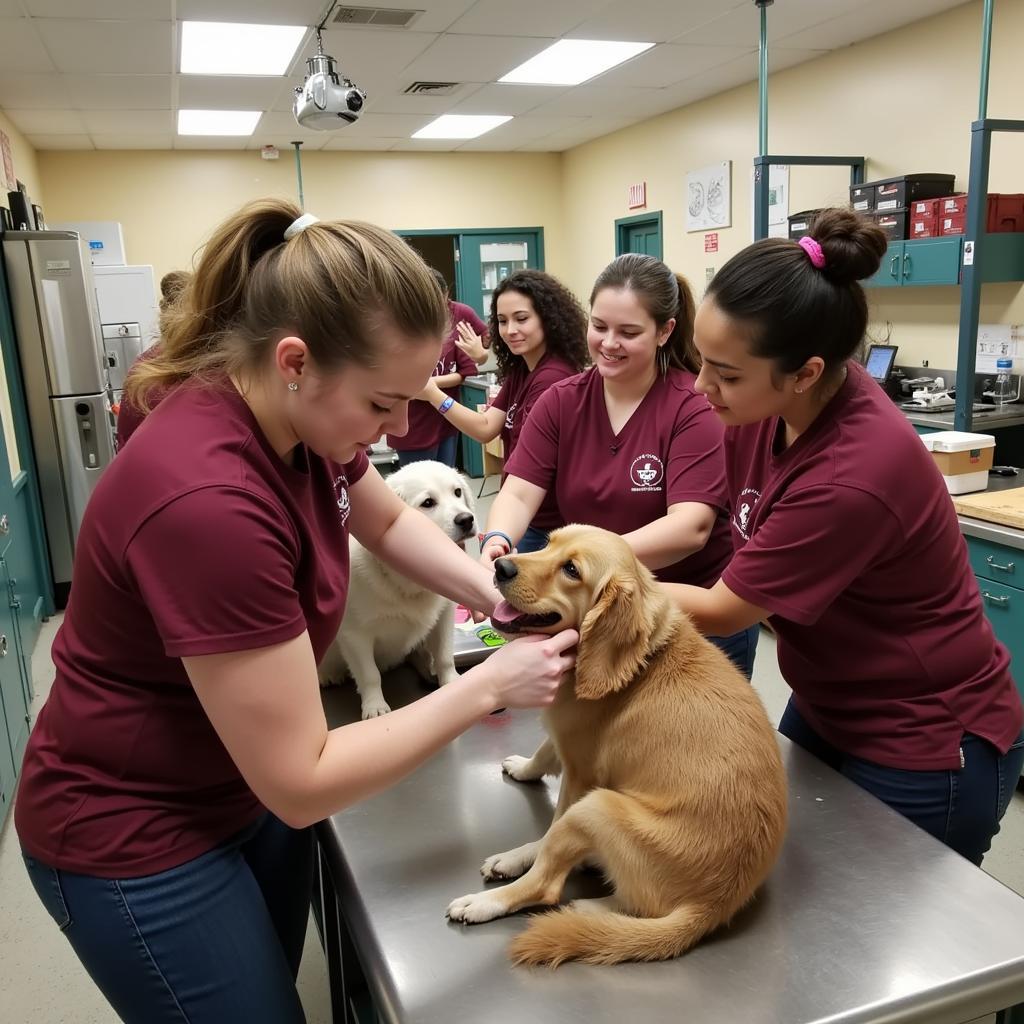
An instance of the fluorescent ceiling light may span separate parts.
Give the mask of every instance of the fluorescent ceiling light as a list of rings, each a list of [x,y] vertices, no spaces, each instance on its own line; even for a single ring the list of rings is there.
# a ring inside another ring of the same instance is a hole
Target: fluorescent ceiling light
[[[180,109],[178,113],[177,134],[183,135],[228,136],[247,136],[252,135],[263,111],[233,111]]]
[[[573,39],[564,39],[555,43],[501,78],[499,82],[558,85],[575,85],[586,81],[653,47],[655,43],[639,42],[597,41]]]
[[[180,70],[183,74],[273,76],[284,76],[307,30],[306,26],[277,25],[184,21],[182,27]]]
[[[413,134],[411,138],[424,139],[430,138],[441,139],[467,139],[477,137],[512,119],[509,115],[466,115],[446,114],[437,118]]]

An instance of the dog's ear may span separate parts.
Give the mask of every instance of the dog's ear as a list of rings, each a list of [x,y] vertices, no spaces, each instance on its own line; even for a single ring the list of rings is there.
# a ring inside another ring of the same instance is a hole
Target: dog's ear
[[[475,512],[475,500],[472,487],[467,477],[461,473],[456,475],[458,475],[463,492],[463,499],[470,510]]]
[[[636,576],[612,575],[607,580],[596,603],[583,620],[580,631],[579,651],[575,672],[575,694],[580,699],[599,699],[624,688],[644,664],[648,653],[648,646],[653,630],[653,617],[648,607],[650,583]]]

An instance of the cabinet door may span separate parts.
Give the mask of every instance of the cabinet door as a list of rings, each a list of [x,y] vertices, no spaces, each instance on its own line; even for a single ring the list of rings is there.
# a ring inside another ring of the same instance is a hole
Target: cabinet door
[[[542,268],[540,237],[536,231],[498,231],[479,234],[470,233],[460,234],[458,242],[458,292],[462,301],[476,310],[486,323],[490,315],[492,291],[498,284],[517,269]]]
[[[971,568],[978,577],[1003,583],[1015,589],[1024,588],[1024,551],[1017,550],[980,538],[966,537]]]
[[[482,447],[479,442],[465,434],[461,434],[461,445],[462,461],[464,470],[469,477],[480,477],[484,476],[483,467],[483,456]],[[478,405],[486,404],[487,399],[486,390],[464,383],[461,390],[461,397],[462,403],[472,410],[476,411]]]
[[[992,625],[997,638],[1008,648],[1011,658],[1011,671],[1019,689],[1024,696],[1024,591],[995,581],[978,578],[986,613]]]
[[[8,733],[6,726],[6,717],[0,700],[0,829],[2,827],[13,800],[17,774],[15,768],[14,756],[11,748],[7,741]],[[17,767],[20,771],[20,754]]]
[[[12,761],[16,770],[20,770],[21,761],[29,735],[29,714],[13,611],[5,601],[0,601],[0,696],[2,700]],[[5,744],[0,736],[0,752]]]
[[[962,235],[926,239],[904,243],[901,258],[901,283],[906,286],[958,285],[960,277],[960,259]]]
[[[879,270],[870,278],[863,282],[864,287],[895,287],[900,286],[905,242],[891,241],[887,253],[883,256]]]

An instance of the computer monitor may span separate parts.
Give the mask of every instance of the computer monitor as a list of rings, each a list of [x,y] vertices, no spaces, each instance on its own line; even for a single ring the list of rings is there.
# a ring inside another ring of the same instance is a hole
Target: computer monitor
[[[893,368],[898,347],[893,345],[887,345],[871,344],[869,348],[865,364],[868,374],[881,384],[888,381]]]

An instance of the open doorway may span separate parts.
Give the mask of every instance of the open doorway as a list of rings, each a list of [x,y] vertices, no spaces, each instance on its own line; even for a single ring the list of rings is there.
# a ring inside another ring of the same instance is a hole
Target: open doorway
[[[427,264],[440,272],[448,284],[449,296],[454,300],[459,301],[456,265],[457,234],[421,234],[419,235],[404,235],[405,239],[422,257]]]

